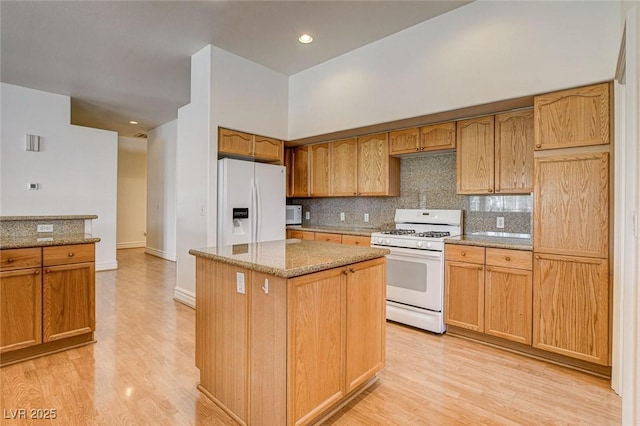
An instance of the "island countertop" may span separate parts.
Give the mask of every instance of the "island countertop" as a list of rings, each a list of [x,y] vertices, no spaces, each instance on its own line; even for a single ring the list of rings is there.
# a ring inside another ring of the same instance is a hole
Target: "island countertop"
[[[188,252],[195,256],[218,261],[273,275],[284,278],[290,278],[315,272],[382,257],[391,252],[386,249],[364,247],[295,239],[284,240],[197,249],[192,249]]]

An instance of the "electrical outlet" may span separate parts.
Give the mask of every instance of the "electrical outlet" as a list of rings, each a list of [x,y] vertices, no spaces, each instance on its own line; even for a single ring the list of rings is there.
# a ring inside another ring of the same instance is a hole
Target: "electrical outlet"
[[[53,232],[53,224],[38,224],[37,227],[37,232],[42,233],[49,233]]]
[[[345,221],[345,214],[346,213],[342,212],[340,214],[340,219],[341,221]]]
[[[505,222],[504,217],[497,217],[496,223],[496,227],[499,228],[504,228],[505,226]]]
[[[366,213],[364,215],[364,222],[369,222],[369,215],[370,214]]]
[[[237,281],[237,293],[244,294],[245,294],[245,277],[243,272],[238,272],[236,273]]]
[[[305,214],[305,218],[306,220],[310,220],[310,211],[306,211]]]

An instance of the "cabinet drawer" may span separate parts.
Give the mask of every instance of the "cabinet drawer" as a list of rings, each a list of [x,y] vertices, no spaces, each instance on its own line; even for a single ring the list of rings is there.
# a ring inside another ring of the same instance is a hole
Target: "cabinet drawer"
[[[486,265],[528,270],[532,270],[532,252],[527,251],[503,249],[487,248],[486,251]]]
[[[371,238],[370,237],[350,235],[342,235],[342,244],[355,245],[366,247],[370,246],[370,242]]]
[[[459,245],[445,244],[445,259],[448,261],[454,261],[471,263],[484,264],[485,258],[485,248],[482,247]]]
[[[95,258],[94,251],[94,244],[80,244],[76,245],[69,245],[49,247],[43,247],[43,262],[44,266],[61,265],[88,262],[94,262]]]
[[[289,234],[289,238],[292,238],[306,240],[314,240],[315,236],[314,232],[308,231],[294,230],[290,230]]]
[[[10,249],[0,250],[0,269],[4,271],[37,267],[41,267],[41,248],[22,248],[18,249]]]
[[[321,241],[335,243],[342,243],[342,235],[340,234],[326,233],[316,232],[315,235],[315,240],[317,241]]]

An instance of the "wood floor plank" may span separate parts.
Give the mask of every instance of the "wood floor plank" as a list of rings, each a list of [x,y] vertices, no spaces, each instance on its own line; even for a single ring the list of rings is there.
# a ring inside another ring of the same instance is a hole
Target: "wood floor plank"
[[[234,425],[230,418],[197,390],[199,372],[195,366],[195,314],[192,309],[174,301],[175,264],[143,253],[142,249],[118,250],[119,271],[98,272],[96,282],[96,344],[86,346],[0,368],[1,408],[3,413],[18,409],[56,408],[57,419],[37,424],[82,425]],[[332,425],[427,425],[482,424],[516,425],[563,424],[620,425],[621,401],[611,390],[607,380],[447,335],[439,336],[388,322],[386,366],[379,374],[380,381],[350,403],[326,423]],[[17,421],[2,419],[3,424],[33,424],[33,421]]]

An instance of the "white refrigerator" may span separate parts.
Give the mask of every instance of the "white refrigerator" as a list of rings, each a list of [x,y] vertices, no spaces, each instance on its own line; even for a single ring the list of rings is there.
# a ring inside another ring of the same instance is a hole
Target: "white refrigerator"
[[[217,230],[217,244],[219,248],[223,246],[285,239],[286,169],[282,166],[225,158],[218,160],[218,207]]]

